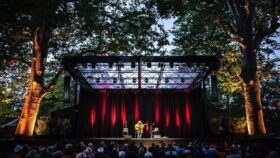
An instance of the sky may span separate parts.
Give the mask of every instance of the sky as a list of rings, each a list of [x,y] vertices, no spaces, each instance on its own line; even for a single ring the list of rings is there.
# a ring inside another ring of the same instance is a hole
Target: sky
[[[169,34],[168,40],[170,44],[171,45],[165,46],[165,47],[168,52],[169,52],[174,48],[175,48],[172,44],[174,37],[175,36],[171,33],[170,32],[172,30],[175,20],[175,18],[171,18],[169,19],[164,19],[160,20],[161,22],[164,26],[165,30],[169,32]]]

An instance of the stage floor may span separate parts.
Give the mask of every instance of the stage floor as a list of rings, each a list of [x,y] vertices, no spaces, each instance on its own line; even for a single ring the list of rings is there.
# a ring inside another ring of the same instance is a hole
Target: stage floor
[[[121,143],[135,142],[138,146],[139,143],[145,144],[143,145],[147,147],[150,146],[153,142],[156,145],[160,145],[162,143],[168,144],[179,143],[185,143],[189,140],[186,138],[170,138],[166,137],[158,138],[133,138],[115,137],[105,137],[101,138],[99,137],[97,138],[88,138],[85,140],[90,141],[113,141]]]

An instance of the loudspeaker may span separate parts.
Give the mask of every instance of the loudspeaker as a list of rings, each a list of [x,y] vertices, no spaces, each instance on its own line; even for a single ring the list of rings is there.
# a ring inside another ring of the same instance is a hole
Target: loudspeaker
[[[154,138],[161,138],[161,135],[154,135]]]

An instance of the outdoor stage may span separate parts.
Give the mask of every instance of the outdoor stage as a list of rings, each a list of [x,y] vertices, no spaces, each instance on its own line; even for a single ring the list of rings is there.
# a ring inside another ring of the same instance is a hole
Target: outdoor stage
[[[143,130],[143,138],[141,141],[148,142],[151,125],[155,128],[159,129],[157,135],[171,137],[185,138],[192,137],[205,137],[207,134],[207,126],[205,109],[204,90],[203,82],[211,72],[217,69],[219,65],[219,61],[217,57],[213,56],[171,56],[166,57],[162,56],[95,56],[73,57],[70,56],[63,59],[64,68],[70,76],[65,75],[64,96],[64,101],[70,101],[70,96],[71,78],[75,79],[75,99],[74,97],[75,114],[69,116],[73,125],[73,130],[76,137],[105,139],[116,138],[123,139],[124,131],[125,127],[129,129],[128,134],[134,136],[135,134],[134,125],[140,120],[147,125]],[[173,141],[176,139],[166,138],[162,138],[154,141]],[[137,141],[139,139],[131,139],[131,141]],[[62,113],[55,116],[62,116]]]

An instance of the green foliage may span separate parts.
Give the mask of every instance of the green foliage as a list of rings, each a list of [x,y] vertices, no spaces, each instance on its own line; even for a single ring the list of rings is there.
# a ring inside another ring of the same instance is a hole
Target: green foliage
[[[209,124],[210,131],[213,136],[230,136],[228,135],[237,136],[242,136],[246,135],[247,129],[246,118],[244,117],[229,117],[225,118],[220,116],[218,116],[210,119]]]
[[[221,108],[228,110],[232,116],[236,116],[241,119],[244,115],[244,98],[242,88],[240,75],[241,73],[241,66],[251,66],[241,62],[245,55],[240,52],[240,43],[245,42],[237,38],[242,38],[239,33],[246,29],[245,24],[241,27],[237,25],[239,22],[232,13],[232,9],[229,8],[228,1],[182,1],[181,10],[175,10],[171,7],[164,14],[170,14],[176,17],[175,26],[173,32],[175,37],[174,40],[174,44],[176,47],[174,50],[174,54],[183,55],[187,54],[204,55],[216,55],[220,58],[221,64],[220,70],[216,73],[218,80],[218,87],[219,101],[211,103]],[[276,79],[277,73],[279,77],[279,69],[276,68],[276,59],[274,59],[276,52],[275,50],[279,50],[279,43],[274,38],[280,35],[275,28],[279,27],[280,4],[279,1],[271,1],[271,4],[267,1],[258,1],[256,4],[256,16],[253,21],[252,27],[253,34],[260,39],[257,49],[258,71],[261,83],[262,99],[265,108],[266,105],[275,106],[279,100],[279,95],[277,95],[279,84],[272,84],[280,81]],[[248,2],[240,3],[241,7],[241,14],[246,13],[245,6]],[[264,37],[260,34],[265,30],[270,30],[270,33],[266,33]],[[219,123],[219,119],[214,119],[213,122]],[[238,5],[238,1],[232,0]],[[245,16],[239,19],[244,20]],[[207,92],[209,98],[210,92]]]
[[[7,123],[10,121],[11,121],[16,118],[19,114],[19,112],[14,110],[11,105],[12,105],[13,102],[12,102],[10,98],[11,98],[10,94],[5,91],[4,88],[3,89],[0,85],[0,125]]]
[[[50,119],[48,123],[49,129],[49,134],[50,136],[65,137],[69,136],[69,134],[70,134],[72,130],[72,126],[69,119],[63,118],[65,119],[61,119],[54,118]]]
[[[51,40],[48,50],[48,56],[44,73],[44,79],[45,85],[52,82],[53,78],[61,67],[61,60],[63,56],[68,55],[140,55],[157,53],[164,54],[163,46],[168,44],[167,38],[168,34],[158,22],[160,18],[154,3],[146,0],[126,1],[100,1],[84,0],[78,1],[50,0],[46,1],[28,0],[19,1],[11,0],[2,0],[0,6],[0,80],[3,87],[10,90],[16,94],[11,96],[13,100],[22,100],[26,91],[28,78],[30,70],[31,56],[33,44],[33,34],[36,27],[43,26]],[[53,95],[48,97],[58,98]]]
[[[229,121],[229,132],[233,135],[238,136],[242,135],[241,136],[246,134],[247,132],[247,128],[246,119],[245,117],[241,117],[237,118],[238,117],[232,117],[234,118],[230,117],[228,121]]]
[[[64,103],[63,100],[64,81],[64,77],[62,75],[58,80],[53,90],[42,100],[38,116],[43,116],[50,117],[51,113],[54,111],[68,107],[72,106],[74,101],[74,84],[72,84],[71,90],[70,103]]]
[[[37,119],[37,120],[35,128],[35,133],[37,136],[44,137],[68,137],[72,130],[72,126],[70,122],[70,119],[62,118],[55,118],[41,117]]]
[[[37,119],[35,127],[35,134],[39,136],[46,136],[48,131],[48,127],[47,122],[48,124],[48,118],[46,117],[41,117]]]
[[[212,135],[216,136],[220,136],[224,134],[225,133],[225,129],[223,125],[223,122],[224,118],[220,116],[221,117],[215,117],[210,119],[209,124],[210,131]]]

